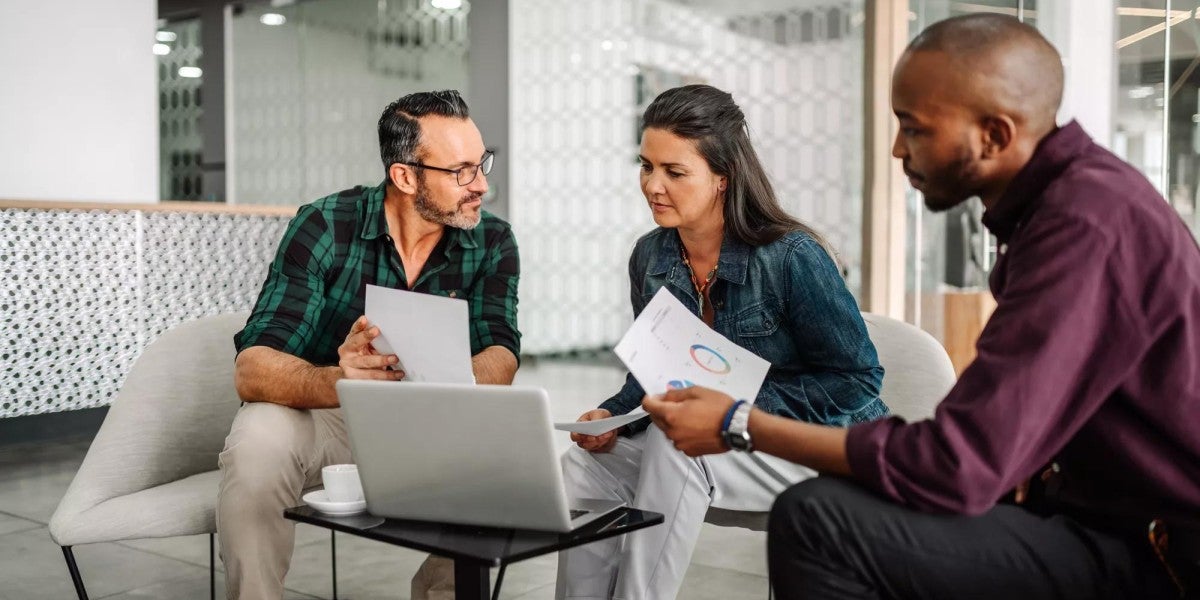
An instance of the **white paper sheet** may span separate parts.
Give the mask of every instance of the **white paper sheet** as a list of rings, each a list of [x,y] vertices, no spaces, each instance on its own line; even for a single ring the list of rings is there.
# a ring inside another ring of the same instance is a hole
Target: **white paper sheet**
[[[642,408],[638,407],[629,413],[604,419],[581,422],[564,422],[555,424],[554,428],[558,430],[579,433],[596,436],[649,416]]]
[[[374,347],[380,354],[396,354],[400,362],[397,368],[406,372],[405,380],[436,383],[474,383],[469,339],[468,306],[464,300],[369,285],[366,288],[365,313],[369,322],[380,329],[381,335],[372,342]]]
[[[670,389],[697,385],[722,391],[737,399],[744,399],[753,403],[770,367],[769,362],[732,342],[706,325],[700,318],[693,314],[666,289],[662,288],[647,305],[613,350],[648,394],[661,394]]]

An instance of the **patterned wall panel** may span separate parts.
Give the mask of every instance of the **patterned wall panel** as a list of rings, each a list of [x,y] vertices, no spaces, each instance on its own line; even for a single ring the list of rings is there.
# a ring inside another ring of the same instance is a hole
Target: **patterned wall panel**
[[[139,304],[138,275],[137,216],[131,212],[10,210],[0,212],[4,234],[0,247],[0,270],[3,274],[3,296],[0,303],[3,326],[0,336],[0,416],[13,416],[100,406],[112,396],[140,348],[136,308]]]
[[[317,0],[284,7],[251,6],[233,20],[230,64],[234,102],[230,110],[236,132],[231,141],[233,192],[237,204],[299,205],[358,184],[375,184],[383,179],[376,128],[379,115],[388,103],[409,92],[452,88],[467,92],[467,17],[470,3],[448,10],[433,8],[428,0]],[[282,26],[266,26],[259,21],[264,12],[282,13],[288,21]]]
[[[143,326],[151,339],[178,323],[209,315],[248,310],[256,299],[287,223],[287,218],[267,216],[154,212],[144,216],[144,279],[145,307],[143,313]]]
[[[0,343],[0,418],[106,406],[117,392],[130,366],[143,348],[169,326],[201,316],[250,309],[288,219],[284,217],[129,211],[38,210],[0,209],[0,228],[5,234],[0,244],[0,314],[3,321]]]
[[[630,322],[626,261],[635,238],[654,227],[637,184],[637,123],[641,112],[655,94],[675,85],[703,81],[731,92],[746,114],[753,138],[785,208],[825,233],[838,250],[852,290],[857,291],[861,263],[862,0],[728,3],[694,0],[685,4],[658,0],[511,0],[512,158],[514,165],[510,214],[523,254],[521,300],[525,351],[539,353],[611,346]]]

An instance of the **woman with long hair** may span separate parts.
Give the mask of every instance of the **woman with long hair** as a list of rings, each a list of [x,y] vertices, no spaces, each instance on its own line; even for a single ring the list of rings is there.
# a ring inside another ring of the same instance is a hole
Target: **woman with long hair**
[[[772,364],[753,405],[770,413],[816,423],[843,425],[875,419],[888,412],[879,397],[883,371],[858,309],[822,236],[782,210],[749,137],[746,119],[730,94],[706,85],[691,85],[664,91],[643,114],[640,183],[657,228],[638,240],[629,261],[631,296],[635,317],[664,286],[714,330]],[[723,431],[733,452],[691,459],[675,449],[658,428],[645,420],[599,436],[571,434],[577,445],[563,456],[564,475],[572,497],[621,499],[631,506],[665,514],[664,524],[632,533],[623,541],[593,543],[560,554],[557,598],[663,599],[676,597],[709,506],[746,511],[767,511],[777,493],[815,473],[781,459],[749,452],[753,441],[740,433],[733,409]],[[622,390],[579,419],[588,421],[626,413],[639,406],[644,395],[666,390],[643,390],[630,374]]]

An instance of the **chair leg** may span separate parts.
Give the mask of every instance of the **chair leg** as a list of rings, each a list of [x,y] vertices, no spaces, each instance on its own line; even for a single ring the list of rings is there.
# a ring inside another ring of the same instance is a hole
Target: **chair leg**
[[[332,578],[332,600],[338,600],[337,583],[337,573],[336,550],[336,533],[334,530],[330,530],[331,536],[331,556]]]
[[[210,600],[216,600],[215,575],[215,535],[211,533],[210,534]]]
[[[62,550],[79,600],[88,600],[88,596],[76,563],[71,546],[61,546]]]

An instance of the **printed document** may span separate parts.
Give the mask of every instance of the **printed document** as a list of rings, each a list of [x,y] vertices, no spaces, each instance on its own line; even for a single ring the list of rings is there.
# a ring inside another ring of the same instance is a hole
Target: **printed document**
[[[732,342],[706,325],[666,289],[661,288],[613,350],[648,394],[661,394],[671,389],[679,389],[697,385],[725,392],[736,399],[744,399],[753,403],[770,367],[769,362]],[[556,423],[556,429],[595,436],[648,416],[640,407],[627,414],[599,420],[579,423]]]
[[[373,341],[374,348],[381,354],[396,354],[400,362],[396,368],[405,371],[405,380],[434,383],[475,384],[471,363],[467,301],[377,286],[366,285],[365,313],[370,323],[380,329],[381,335]]]
[[[724,392],[736,399],[744,399],[753,403],[770,367],[769,362],[732,342],[706,325],[701,319],[692,313],[664,287],[659,290],[613,350],[648,394],[662,394],[669,390],[697,385]]]

